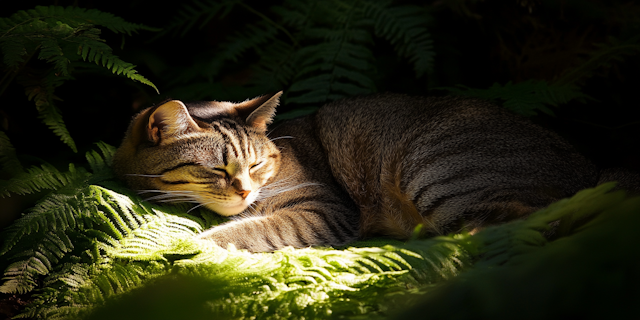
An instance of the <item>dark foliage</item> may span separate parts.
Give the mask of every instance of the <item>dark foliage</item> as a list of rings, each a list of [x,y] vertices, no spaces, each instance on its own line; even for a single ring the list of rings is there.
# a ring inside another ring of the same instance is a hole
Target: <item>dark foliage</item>
[[[0,103],[0,215],[3,228],[30,206],[22,221],[3,231],[2,249],[28,247],[34,243],[17,244],[5,236],[9,232],[19,238],[33,233],[60,218],[58,225],[73,228],[68,219],[56,216],[56,205],[78,195],[100,198],[93,184],[110,179],[101,155],[93,151],[98,140],[117,146],[133,113],[168,97],[187,100],[241,100],[270,91],[283,90],[287,93],[279,110],[280,119],[307,114],[326,102],[347,96],[387,91],[426,95],[459,94],[492,100],[562,134],[601,167],[623,166],[640,171],[640,119],[637,113],[637,85],[640,81],[640,3],[620,0],[555,1],[551,0],[484,1],[470,0],[416,1],[290,1],[192,0],[183,4],[159,5],[155,2],[133,0],[126,3],[83,1],[25,1],[1,4],[0,37],[1,62]],[[535,272],[548,272],[551,281],[567,280],[562,296],[583,288],[582,279],[594,275],[573,273],[571,268],[591,263],[593,272],[608,274],[613,285],[598,283],[587,291],[595,296],[606,290],[631,290],[614,278],[624,273],[602,262],[624,254],[636,237],[631,228],[611,243],[597,242],[597,235],[616,237],[616,226],[629,226],[638,203],[625,202],[610,219],[602,218],[602,226],[565,242],[558,241],[532,255],[558,267],[566,250],[576,253],[576,263],[552,272],[535,263],[523,268],[512,267],[516,259],[492,270],[478,268],[447,287],[432,291],[425,305],[436,313],[444,307],[460,310],[460,318],[499,316],[476,304],[467,310],[442,298],[451,295],[477,301],[473,289],[487,285],[480,279],[496,279],[495,299],[486,303],[506,302],[517,290],[503,283],[520,279],[536,279]],[[24,260],[33,272],[26,274],[24,292],[41,285],[44,274],[73,274],[61,265],[76,256],[88,264],[103,257],[91,249],[107,233],[74,247],[65,231],[46,235],[50,247],[34,247],[27,256],[48,252],[45,264],[38,259]],[[3,295],[3,307],[21,305],[28,296]],[[585,244],[608,246],[590,260]],[[637,261],[621,259],[622,268],[635,268]],[[551,312],[563,306],[547,304],[541,310]],[[606,305],[593,303],[596,312],[604,312]],[[564,309],[570,314],[589,315],[581,310]],[[4,255],[0,263],[3,270],[10,266]],[[512,307],[515,316],[520,305],[509,302]],[[110,147],[100,143],[103,156]],[[132,285],[140,279],[131,273]],[[136,262],[140,269],[146,262]],[[522,286],[536,285],[525,281]]]

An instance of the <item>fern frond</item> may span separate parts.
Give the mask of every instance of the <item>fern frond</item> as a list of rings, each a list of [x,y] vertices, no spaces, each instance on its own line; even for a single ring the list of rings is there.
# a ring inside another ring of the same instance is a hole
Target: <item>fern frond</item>
[[[432,285],[514,264],[550,245],[542,235],[552,221],[570,216],[575,218],[594,217],[589,223],[576,226],[561,235],[565,238],[597,226],[607,215],[601,213],[626,201],[623,192],[608,193],[613,185],[609,184],[583,191],[572,198],[560,201],[534,214],[530,218],[487,229],[473,236],[466,234],[411,241],[404,245],[356,248],[340,250],[317,248],[298,249],[286,248],[272,253],[254,254],[229,248],[225,250],[206,240],[196,240],[192,237],[202,230],[202,222],[197,218],[179,213],[181,208],[159,207],[98,186],[87,186],[81,191],[56,200],[56,212],[64,212],[66,219],[46,218],[23,235],[23,240],[8,252],[13,262],[5,274],[4,291],[30,290],[38,279],[44,278],[45,287],[35,296],[35,301],[23,314],[46,318],[91,318],[99,314],[114,316],[139,312],[146,315],[166,312],[167,302],[180,300],[185,293],[191,293],[191,303],[170,304],[171,309],[184,316],[196,311],[199,316],[267,319],[272,318],[323,318],[330,314],[339,317],[363,315],[371,316],[408,306],[420,300],[423,293],[438,289]],[[164,293],[147,309],[140,309],[142,299],[148,299],[150,291]],[[469,272],[462,274],[475,260],[479,260]],[[175,288],[175,283],[181,283],[183,287]]]
[[[107,28],[116,33],[124,33],[129,35],[140,30],[159,30],[139,24],[130,23],[109,13],[102,12],[94,9],[88,10],[76,7],[38,6],[35,9],[20,11],[7,18],[0,18],[0,46],[5,54],[4,61],[8,67],[14,67],[23,62],[30,51],[40,48],[39,59],[53,62],[57,71],[65,75],[69,74],[66,65],[71,60],[76,60],[73,50],[67,50],[67,46],[75,46],[89,39],[98,41],[102,41],[99,37],[99,30],[93,26],[101,26]]]
[[[175,214],[186,210],[180,207],[172,214],[157,210],[148,204],[137,205],[128,197],[100,187],[87,184],[90,175],[83,170],[76,170],[72,164],[68,173],[61,173],[49,165],[43,165],[42,168],[30,168],[24,175],[34,181],[18,176],[10,185],[10,189],[26,189],[35,190],[46,187],[56,190],[44,198],[26,214],[3,231],[0,253],[10,264],[4,274],[1,292],[25,293],[31,291],[41,277],[63,278],[67,277],[65,264],[103,261],[106,252],[113,257],[124,257],[133,250],[142,256],[147,250],[157,250],[147,255],[156,258],[164,255],[178,255],[193,254],[187,245],[181,244],[179,240],[163,243],[159,241],[172,235],[191,236],[202,230],[198,219],[191,220]],[[100,143],[101,156],[95,151],[88,152],[87,156],[95,173],[99,174],[107,169],[107,164],[114,151],[113,147]],[[77,276],[67,282],[79,286]],[[125,278],[117,278],[123,281],[130,281]],[[116,286],[122,286],[115,281]]]
[[[297,1],[285,0],[282,5],[274,5],[271,9],[281,20],[283,24],[289,26],[294,29],[303,32],[310,26],[312,25],[313,17],[322,6],[324,1],[317,0],[311,1]]]
[[[84,61],[93,62],[106,68],[114,74],[124,76],[130,79],[147,85],[159,92],[156,86],[150,81],[141,75],[134,69],[137,66],[123,61],[115,55],[113,55],[109,46],[101,42],[96,40],[92,36],[84,39],[78,39],[77,55],[81,56]]]
[[[60,112],[51,102],[46,101],[50,103],[45,104],[41,102],[39,106],[37,101],[37,104],[39,113],[39,117],[43,123],[59,137],[62,142],[66,144],[75,152],[77,152],[77,148],[74,141],[71,136],[67,129],[61,114]]]
[[[185,71],[174,77],[171,81],[172,84],[192,82],[196,78],[200,77],[205,79],[209,82],[213,82],[215,76],[219,74],[224,66],[231,61],[236,62],[240,56],[250,49],[259,48],[268,44],[275,39],[278,30],[273,24],[261,21],[254,25],[250,25],[233,34],[231,38],[220,45],[220,50],[214,55],[207,54],[208,59],[200,63],[195,63],[189,66]]]
[[[640,37],[635,36],[623,41],[612,37],[608,38],[608,43],[597,44],[598,49],[590,52],[587,60],[578,67],[561,74],[559,78],[555,79],[552,83],[559,86],[572,85],[576,85],[591,77],[596,70],[601,68],[610,66],[615,61],[620,61],[624,60],[625,56],[634,55],[640,53]]]
[[[55,89],[71,78],[69,66],[72,62],[82,59],[103,66],[113,73],[150,86],[158,91],[157,87],[150,81],[136,72],[134,65],[124,62],[111,53],[111,49],[100,37],[100,30],[95,26],[102,26],[115,32],[129,34],[142,30],[157,30],[140,24],[130,23],[114,15],[96,10],[87,10],[75,7],[64,8],[56,6],[39,6],[34,9],[19,11],[7,18],[0,18],[0,50],[3,54],[2,60],[7,72],[17,73],[17,82],[24,86],[28,99],[34,101],[42,121],[66,144],[75,152],[77,151],[75,144],[64,124],[61,114],[54,104],[54,100],[58,99],[54,94]],[[45,70],[30,70],[26,72],[21,69],[37,53],[37,59],[46,61],[52,67]]]
[[[96,151],[92,150],[86,153],[86,158],[92,171],[94,175],[107,171],[111,171],[110,166],[112,158],[115,152],[116,148],[101,141],[95,144],[101,152],[99,153]]]
[[[261,60],[254,70],[254,76],[251,80],[251,85],[257,88],[256,91],[267,92],[274,92],[285,87],[292,82],[295,72],[295,66],[293,60],[296,53],[295,50],[296,47],[292,44],[278,39],[274,39],[269,41],[269,45],[264,47],[261,52]]]
[[[3,232],[3,245],[0,255],[9,256],[10,261],[14,261],[5,272],[4,283],[0,288],[4,292],[27,292],[33,289],[38,277],[50,275],[62,261],[73,261],[76,254],[90,260],[106,255],[115,258],[128,258],[137,253],[137,260],[158,260],[165,254],[196,254],[178,241],[170,240],[179,237],[191,237],[201,230],[201,226],[196,222],[177,215],[165,213],[154,209],[147,204],[137,206],[128,197],[100,187],[89,185],[78,189],[77,183],[46,197],[29,212]],[[97,257],[86,252],[96,245],[101,255]]]
[[[430,34],[426,26],[426,22],[430,18],[422,7],[410,5],[396,6],[390,6],[392,1],[373,1],[364,3],[364,9],[365,16],[370,17],[374,22],[374,31],[377,36],[383,38],[391,43],[401,57],[406,58],[414,65],[414,69],[417,77],[420,77],[432,71],[435,54]]]
[[[568,314],[580,318],[623,317],[637,312],[638,308],[634,303],[640,296],[633,288],[637,287],[637,279],[632,276],[640,264],[637,256],[629,251],[638,238],[635,227],[640,221],[640,197],[626,197],[623,191],[609,192],[613,185],[605,184],[593,189],[583,190],[570,199],[564,199],[532,215],[529,219],[487,229],[474,236],[483,243],[479,262],[471,269],[446,285],[434,290],[418,301],[411,311],[403,313],[400,318],[411,318],[429,313],[434,320],[449,317],[464,319],[471,317],[490,318],[516,318],[522,315],[522,310],[529,310],[527,317],[536,318],[551,314]],[[549,228],[548,222],[573,217],[591,217],[588,223],[571,228],[549,241],[540,234]],[[490,291],[493,308],[486,308],[486,299]]]
[[[579,88],[573,85],[558,85],[550,84],[545,81],[528,80],[524,82],[513,84],[509,82],[503,86],[495,82],[489,89],[475,89],[464,86],[441,88],[447,90],[454,95],[458,95],[496,101],[503,101],[504,107],[516,113],[526,116],[531,116],[540,111],[548,114],[553,115],[553,111],[548,107],[556,107],[560,105],[565,104],[572,100],[583,101],[590,98],[585,94],[580,92]]]
[[[297,72],[293,84],[288,91],[287,101],[291,103],[321,105],[326,102],[353,95],[370,93],[375,91],[375,85],[368,74],[372,69],[373,54],[366,45],[372,41],[370,35],[366,30],[359,7],[352,3],[339,13],[334,13],[328,2],[322,9],[327,11],[327,16],[337,16],[342,19],[330,27],[319,26],[306,30],[304,36],[318,43],[300,49],[298,53],[299,59]]]
[[[171,33],[175,35],[183,36],[192,30],[192,29],[198,21],[201,21],[199,25],[201,28],[214,17],[222,18],[230,12],[239,1],[235,0],[211,1],[205,1],[195,0],[190,2],[190,4],[184,4],[182,8],[177,12],[172,21],[167,24],[156,38],[158,38],[166,34]]]
[[[25,93],[30,101],[33,101],[38,111],[40,120],[50,129],[66,144],[75,152],[77,151],[75,144],[67,129],[60,112],[55,105],[54,101],[60,99],[55,96],[54,92],[56,88],[63,84],[64,81],[70,79],[70,76],[58,75],[52,70],[46,70],[43,72],[38,72],[34,70],[34,73],[18,75],[17,82],[25,88]]]
[[[16,69],[24,61],[24,57],[28,56],[32,50],[27,50],[27,43],[22,39],[16,38],[18,39],[5,39],[0,42],[0,49],[3,55],[3,62],[9,69]]]
[[[134,33],[142,30],[149,31],[160,31],[160,29],[147,26],[142,24],[132,23],[125,20],[110,13],[101,11],[96,9],[87,9],[75,6],[63,8],[54,6],[45,7],[39,6],[34,9],[37,11],[43,16],[59,19],[61,17],[70,19],[80,24],[96,25],[104,27],[115,33],[119,33],[126,34],[130,36]]]
[[[549,243],[542,233],[550,228],[549,223],[562,219],[565,224],[567,219],[575,220],[594,216],[622,201],[627,197],[623,192],[608,192],[614,187],[616,183],[606,183],[592,189],[587,189],[579,192],[571,198],[559,201],[533,214],[526,220],[513,222],[507,225],[489,228],[477,235],[483,246],[480,250],[484,252],[481,260],[476,265],[477,267],[494,266],[501,265],[511,260],[516,261],[520,255],[527,254]],[[561,230],[562,234],[558,236],[568,236],[580,229]]]
[[[249,86],[257,92],[268,92],[288,88],[284,101],[306,109],[295,114],[306,114],[308,110],[327,102],[348,96],[371,93],[376,91],[374,57],[371,49],[374,36],[389,41],[396,49],[396,53],[410,62],[419,76],[432,70],[433,51],[426,25],[424,10],[416,6],[397,6],[388,1],[297,1],[287,1],[271,7],[269,16],[242,3],[238,6],[260,17],[259,22],[246,25],[242,31],[234,34],[213,53],[208,54],[202,63],[194,63],[192,68],[173,78],[174,83],[192,82],[197,79],[203,79],[208,83],[181,88],[181,92],[190,89],[189,96],[205,87],[219,88],[214,84],[225,63],[237,61],[251,50],[260,58],[258,63],[244,63],[242,70],[246,70],[246,65],[253,66]],[[197,20],[202,14],[197,7],[204,11],[211,6],[216,13],[223,6],[214,1],[200,1],[190,8],[190,13],[182,18],[185,23]]]
[[[40,60],[44,60],[52,64],[53,64],[55,70],[61,75],[65,77],[69,76],[68,66],[71,61],[65,56],[62,48],[56,39],[47,38],[49,39],[43,39],[40,45],[40,49],[38,57]]]
[[[316,249],[296,250],[289,248],[270,254],[251,254],[245,251],[225,250],[207,241],[194,239],[194,235],[201,231],[203,224],[198,218],[179,213],[186,208],[159,207],[101,187],[79,183],[60,190],[46,198],[3,233],[5,247],[0,253],[12,263],[3,276],[2,292],[29,292],[43,279],[44,288],[35,295],[35,301],[22,315],[45,318],[74,318],[94,312],[104,312],[98,307],[110,301],[109,305],[117,305],[125,293],[130,297],[158,283],[149,280],[178,276],[198,279],[197,283],[215,283],[204,296],[208,304],[207,314],[242,315],[249,316],[261,310],[265,316],[280,315],[283,303],[290,305],[289,313],[306,317],[333,312],[350,312],[344,301],[354,299],[363,310],[382,307],[386,302],[381,292],[405,292],[407,285],[419,287],[438,281],[467,267],[468,255],[452,238],[412,242],[413,247],[351,248],[346,250]],[[425,277],[421,272],[430,274],[434,270],[435,277]]]
[[[82,169],[77,169],[71,164],[68,172],[61,172],[57,169],[49,164],[44,164],[39,167],[34,166],[26,170],[15,175],[10,180],[0,180],[0,197],[6,197],[13,193],[21,195],[34,193],[43,190],[55,190],[64,187],[73,181],[85,179],[88,174]]]
[[[21,164],[16,155],[15,150],[9,140],[8,136],[4,132],[0,131],[0,172],[8,174],[11,176],[13,176],[19,173],[23,172],[23,168]]]

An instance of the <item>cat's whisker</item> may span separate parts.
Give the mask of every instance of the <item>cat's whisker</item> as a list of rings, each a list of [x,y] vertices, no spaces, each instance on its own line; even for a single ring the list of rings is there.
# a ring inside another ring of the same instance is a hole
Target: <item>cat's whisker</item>
[[[277,125],[269,130],[269,131],[264,134],[266,135],[264,136],[269,137],[271,133],[273,133],[277,129],[283,124],[279,124]]]
[[[138,194],[140,195],[148,193],[154,193],[173,194],[182,194],[193,193],[193,191],[183,190],[138,190],[137,193]]]
[[[209,201],[211,202],[201,203],[191,208],[186,212],[189,213],[194,210],[203,206],[206,206],[210,204],[217,202],[215,201]]]
[[[161,177],[164,175],[147,174],[125,174],[125,176],[130,176],[145,177],[149,177],[154,178]]]
[[[295,137],[291,136],[280,136],[282,137],[278,137],[268,140],[272,142],[276,140],[283,139],[295,139]]]
[[[260,193],[257,200],[263,200],[282,193],[306,187],[315,186],[323,186],[319,183],[313,183],[309,182],[307,183],[302,183],[297,185],[280,187],[278,186],[271,188],[264,187],[260,189],[265,191]]]
[[[193,197],[191,192],[173,191],[154,191],[161,194],[144,199],[147,201],[153,201],[166,202],[173,201],[171,202],[189,201],[194,202],[192,201],[197,201],[197,198]]]
[[[166,203],[199,203],[199,202],[192,199],[176,198],[177,199],[172,199],[158,200],[155,202]]]

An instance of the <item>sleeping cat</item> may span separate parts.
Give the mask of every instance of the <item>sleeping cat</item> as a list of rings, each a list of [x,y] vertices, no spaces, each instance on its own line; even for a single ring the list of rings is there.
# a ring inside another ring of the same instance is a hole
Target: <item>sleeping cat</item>
[[[225,248],[228,244],[255,252],[276,250],[283,247],[332,246],[343,245],[363,237],[380,236],[408,239],[420,223],[424,237],[466,230],[471,232],[485,226],[523,217],[555,201],[597,184],[598,174],[594,166],[556,135],[485,101],[449,97],[426,98],[389,94],[352,98],[324,105],[316,114],[287,122],[267,132],[282,92],[238,103],[212,101],[188,104],[175,100],[144,110],[135,117],[113,159],[113,169],[130,187],[156,201],[194,202],[225,216],[235,216],[232,221],[203,232],[198,237],[211,240]]]

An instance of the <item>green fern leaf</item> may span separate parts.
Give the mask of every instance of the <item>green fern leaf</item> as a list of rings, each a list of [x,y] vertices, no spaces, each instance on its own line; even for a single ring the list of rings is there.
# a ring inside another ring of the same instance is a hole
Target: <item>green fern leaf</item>
[[[200,27],[204,26],[208,22],[214,17],[222,18],[228,14],[238,2],[237,0],[209,1],[205,2],[197,0],[193,0],[190,4],[184,4],[174,17],[173,20],[166,25],[163,30],[156,38],[160,37],[168,33],[171,33],[175,35],[179,32],[179,36],[183,36],[192,30],[192,29],[198,21],[201,21]]]
[[[272,7],[271,10],[281,18],[284,25],[288,25],[297,30],[304,30],[306,26],[310,24],[311,17],[317,9],[321,6],[323,1],[319,1],[284,1],[283,5],[277,5]]]
[[[116,33],[124,33],[129,35],[140,30],[158,30],[139,24],[133,24],[111,14],[93,10],[87,10],[75,7],[64,8],[56,6],[39,6],[34,9],[19,11],[7,18],[0,18],[0,49],[3,54],[2,60],[7,72],[16,72],[34,56],[47,62],[53,69],[19,72],[16,79],[24,87],[28,99],[34,101],[43,122],[66,144],[75,152],[77,151],[74,142],[66,128],[61,116],[54,103],[57,98],[54,94],[55,89],[71,78],[69,70],[69,64],[81,58],[105,67],[113,73],[150,86],[158,91],[157,87],[149,80],[137,73],[135,66],[121,60],[111,52],[111,48],[100,39],[100,30],[94,26],[105,27]]]
[[[51,11],[58,11],[59,14],[77,21],[88,24],[102,26],[110,30],[115,33],[123,33],[130,36],[135,33],[141,30],[150,31],[160,31],[160,28],[155,28],[140,24],[127,22],[127,21],[110,13],[104,12],[94,9],[87,9],[79,7],[68,7],[63,10],[59,7],[36,7],[37,11],[44,15]]]
[[[0,180],[0,196],[4,197],[9,196],[12,192],[21,195],[34,193],[43,190],[53,190],[61,188],[73,181],[85,179],[87,175],[84,170],[76,170],[74,166],[70,165],[68,172],[64,173],[59,171],[54,167],[48,164],[44,164],[39,167],[34,166],[28,169],[24,172],[19,173],[9,180]]]
[[[433,318],[453,317],[462,319],[471,317],[494,318],[517,318],[523,310],[536,306],[527,316],[538,317],[547,314],[570,314],[582,318],[623,317],[629,314],[634,314],[637,309],[633,303],[639,295],[633,290],[637,282],[628,274],[639,267],[637,256],[629,253],[629,245],[637,241],[635,226],[639,223],[640,197],[626,197],[623,191],[609,192],[614,185],[610,183],[582,191],[573,197],[559,201],[544,209],[533,214],[529,219],[486,229],[473,237],[483,243],[479,262],[471,269],[446,285],[436,289],[417,303],[410,312],[402,313],[401,318],[410,318],[428,313]],[[588,222],[568,229],[560,235],[547,240],[541,234],[549,228],[549,222],[559,219],[574,218],[571,216],[589,217]],[[479,303],[490,292],[496,308],[486,308],[486,302]],[[549,286],[556,288],[551,296],[547,295]],[[529,295],[530,299],[522,301],[522,295]],[[585,301],[592,301],[585,310]],[[608,279],[593,281],[594,276],[598,279]]]
[[[295,46],[287,42],[278,39],[274,39],[269,42],[270,45],[264,47],[262,51],[260,63],[255,67],[255,76],[252,78],[251,85],[257,87],[257,91],[266,92],[274,92],[290,84],[295,74],[294,70],[295,66],[292,60],[295,54]]]
[[[497,83],[493,84],[489,89],[474,89],[464,86],[441,88],[446,90],[455,95],[459,95],[497,101],[504,101],[503,104],[506,108],[516,113],[526,116],[530,116],[534,115],[539,111],[553,115],[553,111],[548,107],[556,107],[560,105],[565,104],[572,100],[583,101],[590,98],[573,85],[556,85],[550,84],[545,81],[528,80],[517,84],[513,84],[509,82],[503,86]]]
[[[29,100],[33,101],[38,111],[40,119],[66,144],[75,152],[77,151],[75,144],[66,127],[59,111],[55,106],[54,100],[60,100],[54,94],[55,89],[59,86],[66,80],[70,78],[69,76],[59,75],[51,70],[48,70],[41,74],[33,76],[28,74],[22,74],[17,77],[17,82],[25,87],[25,92]]]
[[[640,52],[640,37],[634,36],[627,39],[621,40],[611,37],[608,39],[608,43],[597,44],[598,49],[593,51],[588,54],[587,60],[578,67],[574,69],[569,70],[553,81],[552,83],[559,86],[576,85],[583,82],[590,77],[600,68],[609,66],[615,61],[622,61],[625,56],[636,55]]]
[[[27,44],[23,40],[18,38],[10,39],[4,39],[0,38],[0,49],[3,55],[3,62],[9,69],[18,67],[24,61],[24,57],[28,55],[28,51],[26,47]]]
[[[199,77],[205,79],[209,82],[212,82],[215,76],[219,74],[225,65],[232,61],[237,61],[241,55],[250,49],[264,46],[275,40],[278,30],[273,24],[262,21],[254,25],[249,25],[246,29],[242,29],[234,34],[229,40],[222,43],[215,55],[207,54],[207,59],[201,63],[195,63],[179,74],[173,77],[171,84],[186,83],[192,82]]]
[[[422,7],[409,5],[401,6],[390,6],[392,1],[371,1],[364,4],[364,9],[365,16],[370,17],[374,22],[374,31],[377,36],[385,39],[395,46],[396,50],[400,56],[406,58],[413,64],[416,75],[420,77],[427,73],[432,71],[435,53],[433,47],[433,43],[425,23],[431,20]]]
[[[77,152],[77,148],[74,141],[71,137],[64,123],[62,116],[59,111],[54,105],[50,103],[44,104],[42,99],[39,106],[37,101],[36,104],[38,106],[39,116],[43,123],[59,137],[61,141],[68,145],[74,152]]]
[[[104,179],[112,176],[110,167],[111,159],[116,150],[114,147],[103,142],[99,142],[96,144],[100,151],[100,153],[93,150],[86,153],[86,158],[91,170],[94,175],[102,174],[103,176],[100,178]]]
[[[372,69],[373,54],[364,46],[348,42],[353,36],[354,32],[346,29],[329,31],[325,29],[315,29],[309,31],[309,35],[330,35],[326,42],[304,48],[299,51],[300,61],[300,68],[294,79],[294,83],[289,89],[287,100],[290,103],[309,104],[320,105],[326,102],[348,96],[375,92],[375,87],[373,82],[366,72]]]
[[[15,150],[9,140],[8,136],[4,132],[0,131],[0,168],[2,168],[0,171],[11,176],[18,174],[23,172],[23,168],[21,164],[16,155]],[[0,194],[4,194],[1,190]]]
[[[116,75],[123,75],[130,79],[147,85],[153,88],[158,92],[159,92],[156,86],[150,81],[136,72],[135,65],[123,61],[111,53],[110,47],[100,42],[98,42],[92,39],[89,39],[79,44],[78,49],[78,55],[82,56],[84,61],[93,62],[106,68]]]

